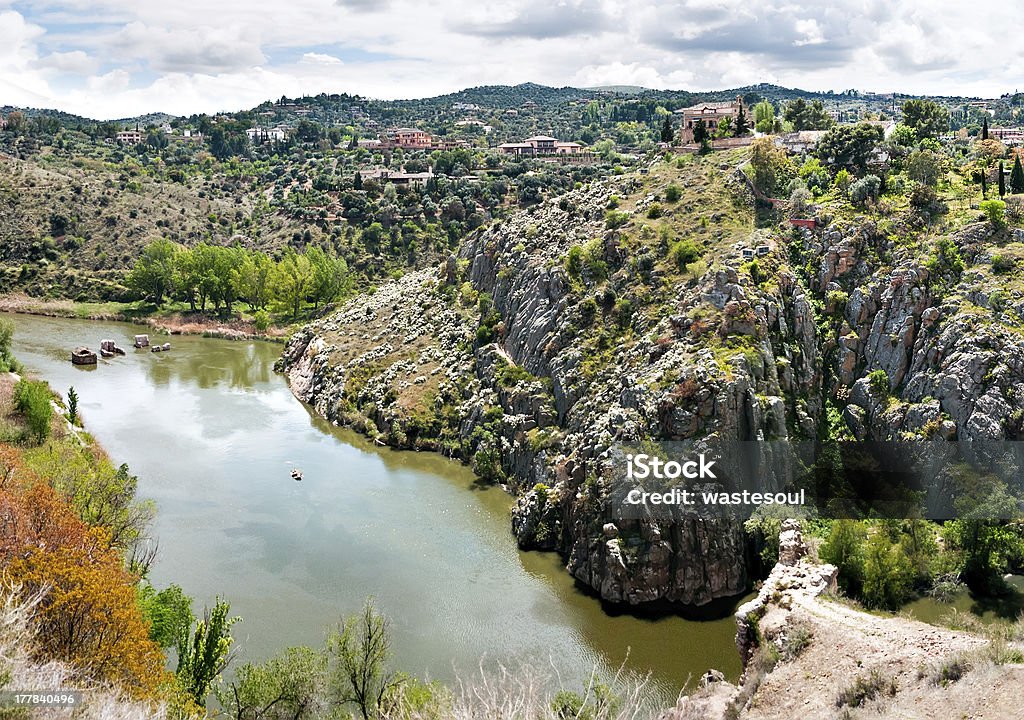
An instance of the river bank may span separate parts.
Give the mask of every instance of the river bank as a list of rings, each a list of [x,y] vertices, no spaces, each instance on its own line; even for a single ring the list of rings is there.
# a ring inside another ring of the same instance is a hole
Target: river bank
[[[112,322],[124,322],[147,327],[156,333],[171,335],[194,335],[231,340],[261,340],[279,343],[285,342],[293,330],[292,326],[272,325],[263,331],[259,331],[252,320],[237,318],[226,319],[214,317],[198,312],[169,310],[163,311],[146,310],[135,303],[106,302],[98,303],[35,298],[22,294],[8,294],[0,298],[0,312],[49,317]]]
[[[733,680],[740,671],[730,607],[714,620],[607,614],[598,599],[580,591],[556,554],[520,552],[508,527],[511,498],[499,487],[483,487],[469,469],[435,453],[395,451],[339,428],[294,399],[283,377],[272,371],[279,349],[270,343],[181,336],[168,354],[137,351],[87,367],[68,363],[66,348],[108,337],[127,347],[135,325],[15,314],[14,350],[28,371],[47,380],[59,393],[74,385],[86,427],[117,463],[125,462],[139,478],[139,495],[157,504],[154,534],[161,543],[151,579],[159,588],[175,581],[192,597],[226,597],[245,622],[237,626],[238,662],[261,661],[292,645],[320,645],[325,628],[359,609],[370,595],[393,622],[396,664],[406,671],[450,683],[476,670],[482,657],[514,667],[524,662],[558,669],[567,686],[578,688],[594,671],[606,678],[623,665],[626,677],[651,676],[650,690],[668,703],[688,680],[715,666]],[[301,468],[303,482],[294,482],[288,471]]]

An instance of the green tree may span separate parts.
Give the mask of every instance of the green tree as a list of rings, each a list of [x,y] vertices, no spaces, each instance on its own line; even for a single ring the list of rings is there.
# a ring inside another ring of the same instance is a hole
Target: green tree
[[[232,280],[236,295],[246,301],[251,310],[259,310],[265,308],[268,301],[271,281],[274,270],[274,263],[267,255],[261,252],[246,253],[232,272]]]
[[[693,129],[693,138],[694,142],[702,144],[708,140],[708,131],[703,121],[699,120],[695,122]]]
[[[200,706],[204,705],[212,683],[226,667],[229,661],[229,653],[233,640],[230,634],[231,628],[240,618],[229,618],[230,604],[217,598],[213,609],[205,611],[203,620],[197,622],[193,631],[187,626],[181,629],[177,642],[178,661],[176,674],[182,687]]]
[[[327,644],[330,667],[329,682],[338,704],[355,706],[363,719],[378,718],[394,699],[401,687],[403,678],[388,668],[388,661],[391,655],[390,625],[386,618],[375,610],[369,600],[360,613],[350,616],[334,631],[329,634]]]
[[[735,118],[733,132],[736,137],[741,137],[747,134],[749,127],[749,122],[744,107],[741,103]]]
[[[67,395],[68,421],[73,425],[78,425],[78,409],[79,397],[74,387],[70,386]]]
[[[824,162],[832,166],[864,172],[873,152],[884,136],[882,128],[871,124],[860,123],[852,126],[844,125],[834,127],[823,136],[816,147],[816,155]]]
[[[361,172],[357,170],[353,176],[353,189],[359,191],[357,190],[362,190],[363,185],[362,176]]]
[[[867,533],[862,523],[852,520],[842,519],[834,522],[826,541],[821,547],[819,553],[821,559],[836,566],[839,571],[839,584],[848,594],[856,596],[860,594],[864,579],[864,549]]]
[[[797,98],[786,106],[784,113],[785,120],[792,124],[794,130],[798,131],[805,130],[823,130],[828,129],[835,125],[835,121],[824,107],[822,101],[816,100],[809,104],[803,98]]]
[[[914,576],[913,567],[898,545],[893,544],[886,533],[879,530],[867,541],[864,554],[862,595],[866,606],[894,610],[900,607],[909,597]]]
[[[272,284],[272,293],[275,298],[290,309],[292,318],[297,319],[303,302],[310,292],[313,275],[311,263],[306,256],[300,255],[289,249],[275,268]]]
[[[181,247],[167,239],[161,238],[150,243],[144,249],[126,278],[126,284],[144,297],[158,306],[162,304],[165,296],[173,290],[176,267],[176,256]]]
[[[758,132],[765,133],[770,133],[774,131],[775,127],[775,107],[768,100],[763,100],[754,106],[753,112],[755,128]]]
[[[225,688],[219,687],[215,690],[216,696],[228,716],[237,720],[303,720],[323,717],[326,706],[327,655],[307,647],[291,647],[281,654],[261,664],[247,663],[239,669],[234,680]]]
[[[1024,193],[1024,168],[1022,166],[1020,153],[1016,153],[1012,170],[1010,176],[1010,189],[1011,193],[1016,194]]]
[[[347,278],[347,266],[342,258],[332,257],[317,246],[313,246],[306,252],[306,256],[311,266],[312,274],[310,285],[310,294],[314,303],[314,308],[318,308],[321,302],[330,302],[336,299],[344,289]]]
[[[922,99],[913,99],[905,102],[902,109],[903,117],[903,124],[914,130],[917,140],[920,141],[926,138],[935,138],[949,128],[949,113],[940,105],[932,100]]]
[[[14,323],[9,320],[0,318],[0,371],[4,371],[13,370],[16,364],[11,351],[11,346],[15,329]]]
[[[45,382],[31,381],[23,378],[15,385],[13,393],[15,408],[25,418],[30,434],[37,442],[41,443],[49,436],[52,414],[51,393]]]
[[[998,188],[999,196],[1002,197],[1006,195],[1005,170],[1003,161],[1000,160],[997,167],[998,177]]]
[[[919,150],[911,153],[907,160],[906,171],[909,178],[930,187],[934,187],[942,173],[943,168],[940,156],[929,150]]]
[[[150,627],[150,638],[163,648],[175,647],[183,633],[191,627],[195,619],[192,612],[192,599],[184,593],[180,586],[174,584],[158,592],[149,582],[142,582],[138,588],[138,602],[144,619]]]
[[[672,122],[672,115],[666,115],[663,122],[660,134],[661,143],[672,143],[674,136],[674,128]]]
[[[777,147],[771,138],[762,137],[755,140],[751,146],[751,167],[754,173],[753,182],[765,194],[773,196],[781,189],[785,187],[796,173],[796,169],[784,149]]]

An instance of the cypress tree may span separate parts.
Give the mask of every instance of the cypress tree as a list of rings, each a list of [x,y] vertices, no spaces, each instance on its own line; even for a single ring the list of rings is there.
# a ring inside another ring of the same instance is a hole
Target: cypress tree
[[[989,139],[988,124],[987,116],[983,119],[982,136],[982,140],[986,140]]]
[[[362,190],[362,178],[361,173],[357,170],[353,177],[353,190]]]
[[[743,105],[742,102],[739,106],[738,112],[735,119],[735,124],[734,137],[740,137],[746,135],[748,128],[748,124]]]
[[[708,137],[708,131],[704,124],[703,120],[698,120],[693,128],[693,138],[695,142],[702,144]]]
[[[1005,196],[1006,192],[1005,180],[1004,173],[1004,164],[1001,160],[998,165],[998,186],[999,196],[1001,197]]]
[[[1016,154],[1014,164],[1010,176],[1010,191],[1015,194],[1024,193],[1024,167],[1022,167],[1020,155]]]
[[[674,129],[672,123],[672,116],[668,114],[665,118],[661,131],[661,141],[665,143],[671,143],[674,136]]]

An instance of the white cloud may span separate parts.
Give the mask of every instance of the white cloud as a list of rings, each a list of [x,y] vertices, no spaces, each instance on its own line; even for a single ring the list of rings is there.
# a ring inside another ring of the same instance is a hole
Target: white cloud
[[[469,7],[458,1],[372,0],[178,0],[168,3],[140,3],[136,0],[33,0],[30,10],[0,10],[0,104],[44,104],[99,117],[116,117],[158,110],[182,114],[244,108],[279,95],[347,91],[381,98],[420,97],[477,85],[531,81],[554,85],[638,84],[656,88],[709,89],[769,81],[809,89],[872,89],[926,93],[991,95],[1015,89],[1024,68],[1024,47],[996,31],[1024,23],[1024,4],[1003,3],[997,21],[974,6],[938,0],[905,0],[897,5],[879,0],[836,0],[830,4],[776,0],[547,0],[511,0]]]
[[[301,61],[304,64],[308,64],[326,66],[337,66],[343,64],[340,59],[331,55],[320,53],[311,52],[303,54]]]

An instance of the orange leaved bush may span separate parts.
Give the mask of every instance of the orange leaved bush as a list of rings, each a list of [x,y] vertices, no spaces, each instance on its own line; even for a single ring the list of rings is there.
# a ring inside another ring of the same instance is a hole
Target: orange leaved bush
[[[60,495],[45,482],[25,469],[18,452],[4,447],[0,452],[0,570],[7,583],[20,586],[25,593],[45,592],[36,610],[36,649],[40,659],[70,662],[93,680],[113,683],[139,697],[155,695],[160,684],[167,680],[162,652],[152,640],[136,601],[135,578],[124,567],[123,559],[111,546],[105,529],[88,527]]]

